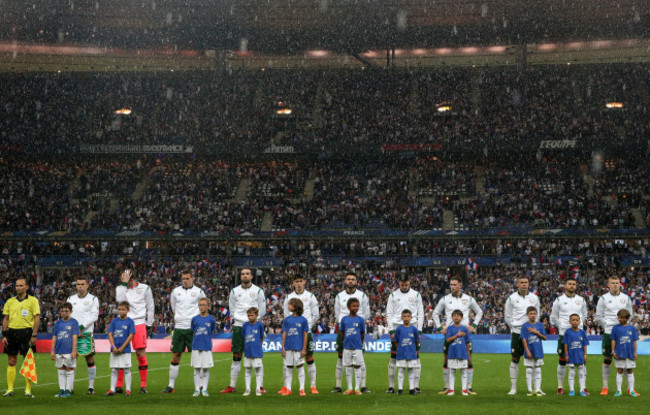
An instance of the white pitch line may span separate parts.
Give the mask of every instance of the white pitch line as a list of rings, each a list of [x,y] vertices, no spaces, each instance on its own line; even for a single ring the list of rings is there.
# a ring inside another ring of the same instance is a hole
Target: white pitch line
[[[33,384],[32,387],[33,388],[45,386],[58,385],[58,382],[52,382],[54,383],[37,384]],[[170,367],[162,367],[158,368],[149,369],[149,371],[169,370]],[[111,375],[104,375],[95,377],[95,379],[110,378]],[[88,380],[88,378],[82,378],[80,379],[75,379],[75,383]],[[214,360],[214,362],[218,362],[222,361],[231,360],[232,358],[222,359]],[[185,365],[178,365],[181,367],[190,367],[192,364],[187,364]],[[25,389],[25,387],[17,387],[13,390],[20,390]]]

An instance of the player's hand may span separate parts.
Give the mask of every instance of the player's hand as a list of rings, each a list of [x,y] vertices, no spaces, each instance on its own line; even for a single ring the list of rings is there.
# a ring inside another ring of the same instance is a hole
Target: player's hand
[[[51,360],[55,360],[55,351],[51,351],[50,356]]]
[[[148,338],[152,338],[153,332],[153,326],[146,326],[147,336]]]
[[[588,357],[587,353],[585,353],[584,357],[585,365],[587,363],[587,359]]]
[[[443,328],[440,332],[441,334],[446,335],[447,333],[447,329],[448,328],[444,327]]]
[[[307,357],[306,356],[306,350],[302,349],[304,350],[301,350],[301,355],[300,353],[301,358]]]
[[[82,332],[80,330],[79,336],[78,334],[78,338],[84,338],[87,336]]]
[[[618,359],[617,354],[616,352],[612,352],[612,356],[614,359]]]
[[[2,340],[3,345],[6,347],[8,344],[8,339],[5,337],[3,337]]]
[[[633,356],[633,360],[637,360],[637,352],[635,352]]]
[[[286,353],[285,349],[282,349],[281,352],[282,357],[284,358],[286,357]]]
[[[391,343],[394,343],[394,333],[389,335],[391,336],[390,337]]]
[[[529,333],[534,334],[538,334],[538,332],[535,328],[529,327],[528,330]]]
[[[75,350],[74,349],[71,353],[71,357],[72,359],[76,359],[77,357],[77,351]]]
[[[466,336],[465,332],[463,331],[459,331],[457,335],[457,337],[462,337]]]
[[[476,331],[476,330],[471,324],[468,328],[469,332],[471,333],[475,333]]]
[[[130,270],[125,270],[121,275],[121,282],[126,283],[128,283],[131,278],[132,275],[132,271]]]
[[[468,361],[468,366],[471,366],[472,364],[472,360],[471,356],[469,356]]]
[[[528,353],[527,351],[526,356],[528,359],[532,359],[532,355],[529,351]]]

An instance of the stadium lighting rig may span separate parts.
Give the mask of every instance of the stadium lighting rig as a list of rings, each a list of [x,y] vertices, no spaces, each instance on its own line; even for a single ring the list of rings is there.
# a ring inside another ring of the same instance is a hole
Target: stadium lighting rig
[[[618,109],[623,108],[624,104],[620,102],[610,102],[605,104],[606,108],[611,109]]]

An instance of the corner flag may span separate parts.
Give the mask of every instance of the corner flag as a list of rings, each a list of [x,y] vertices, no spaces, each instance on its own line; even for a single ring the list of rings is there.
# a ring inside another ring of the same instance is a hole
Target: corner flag
[[[25,358],[20,372],[26,379],[31,380],[32,383],[37,384],[37,375],[35,361],[33,354],[32,349],[30,348]]]

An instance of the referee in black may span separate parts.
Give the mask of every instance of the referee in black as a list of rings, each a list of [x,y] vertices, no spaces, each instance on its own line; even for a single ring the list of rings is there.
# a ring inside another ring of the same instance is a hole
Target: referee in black
[[[6,302],[3,310],[2,337],[5,352],[8,356],[7,378],[8,384],[7,390],[3,397],[10,397],[14,396],[14,386],[16,375],[17,354],[25,356],[30,348],[36,343],[38,329],[40,325],[40,306],[37,298],[27,294],[28,285],[26,278],[18,278],[15,283],[16,296],[12,297]],[[30,380],[26,380],[25,396],[32,398],[32,384]]]

